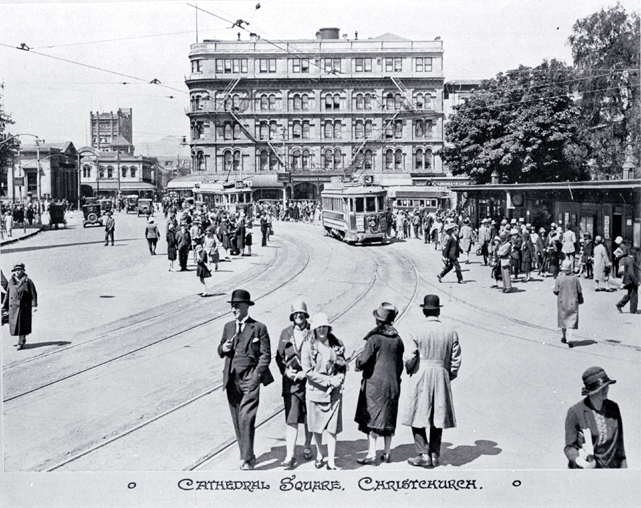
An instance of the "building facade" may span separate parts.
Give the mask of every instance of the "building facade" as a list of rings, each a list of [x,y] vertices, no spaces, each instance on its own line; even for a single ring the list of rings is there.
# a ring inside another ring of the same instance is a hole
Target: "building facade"
[[[157,191],[157,185],[156,176],[158,171],[156,158],[138,156],[117,152],[104,152],[85,147],[78,151],[83,154],[80,165],[81,181],[81,197],[114,197],[126,194],[135,194],[146,197],[154,196]]]
[[[315,40],[280,41],[276,44],[252,35],[249,40],[227,41],[209,40],[192,45],[190,52],[191,72],[186,80],[190,93],[190,108],[186,112],[190,120],[191,134],[192,174],[207,174],[224,179],[236,179],[257,174],[264,188],[254,185],[256,196],[270,198],[268,188],[281,189],[288,199],[317,199],[324,183],[332,177],[366,173],[374,175],[377,182],[382,184],[387,175],[402,175],[418,179],[443,175],[442,163],[436,153],[443,145],[443,41],[413,41],[390,34],[364,40],[340,38],[338,29],[327,28],[319,30]]]
[[[108,113],[90,112],[91,147],[97,150],[115,150],[132,154],[134,153],[133,138],[133,131],[132,108],[121,108],[116,113],[110,112]]]

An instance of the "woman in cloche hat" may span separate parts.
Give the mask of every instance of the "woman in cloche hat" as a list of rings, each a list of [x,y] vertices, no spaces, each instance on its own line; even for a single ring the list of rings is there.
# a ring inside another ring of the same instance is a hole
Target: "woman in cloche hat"
[[[584,386],[581,393],[585,398],[568,410],[565,425],[565,445],[564,452],[568,460],[568,467],[573,469],[614,468],[627,468],[627,463],[623,439],[622,417],[618,405],[614,402],[608,399],[609,385],[617,382],[609,378],[602,367],[595,366],[587,369],[582,376]]]
[[[335,457],[337,434],[342,432],[342,390],[347,369],[347,362],[344,355],[344,345],[331,332],[332,328],[325,313],[317,313],[311,320],[311,336],[304,342],[301,354],[302,366],[307,378],[306,389],[306,399],[307,421],[309,430],[313,432],[317,450],[317,457],[315,463],[317,469],[323,468],[324,460],[321,447],[322,441],[322,433],[326,431],[328,452],[326,468],[330,470],[336,470]]]
[[[7,287],[2,306],[2,314],[8,315],[9,325],[9,332],[11,336],[18,336],[18,343],[15,345],[18,350],[22,350],[26,342],[26,336],[30,334],[32,330],[32,312],[35,312],[37,308],[37,292],[34,284],[25,272],[25,264],[19,263],[12,268],[12,276],[8,279]]]
[[[390,453],[392,438],[395,432],[400,394],[401,376],[403,369],[404,344],[397,331],[392,325],[398,313],[398,309],[390,303],[385,302],[372,312],[377,326],[364,337],[366,342],[364,348],[356,360],[356,371],[362,371],[362,381],[357,406],[355,420],[359,425],[359,430],[368,435],[369,448],[367,456],[356,459],[359,464],[377,464],[376,447],[378,437],[382,436],[384,440],[384,451],[380,458],[382,462],[392,462]]]
[[[582,289],[578,277],[572,273],[572,262],[569,258],[562,261],[561,274],[555,281],[553,292],[557,297],[557,308],[558,326],[562,331],[562,337],[561,342],[566,343],[571,337],[572,330],[578,329],[579,313],[579,305],[583,303]],[[571,342],[568,347],[572,347]]]

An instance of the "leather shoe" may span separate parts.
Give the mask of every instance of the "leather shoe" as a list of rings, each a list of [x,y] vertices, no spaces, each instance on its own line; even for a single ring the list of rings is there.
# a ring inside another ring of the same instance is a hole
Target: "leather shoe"
[[[310,448],[304,448],[303,452],[303,456],[305,460],[311,460],[313,456],[312,451]]]
[[[413,458],[408,459],[407,463],[413,466],[428,468],[428,467],[432,467],[432,462],[430,457],[428,456],[422,456],[418,456]]]
[[[374,457],[365,457],[361,458],[358,458],[357,461],[359,464],[366,465],[376,465],[376,458]]]
[[[438,467],[440,463],[439,457],[437,454],[433,453],[432,455],[431,453],[431,462],[433,467]]]
[[[439,283],[442,283],[441,276],[439,275],[437,275],[437,280],[438,278]]]
[[[244,462],[243,462],[240,469],[243,470],[253,470],[255,465],[250,462],[246,461]]]
[[[617,303],[616,307],[619,313],[622,313],[622,309]]]
[[[319,458],[321,459],[316,459],[315,464],[315,468],[318,469],[322,468],[324,463],[324,458]]]
[[[283,461],[281,464],[285,469],[286,470],[290,470],[294,469],[296,463],[296,459],[297,458],[293,457],[291,459]]]
[[[381,462],[387,463],[391,463],[391,457],[390,453],[383,453],[380,458]]]

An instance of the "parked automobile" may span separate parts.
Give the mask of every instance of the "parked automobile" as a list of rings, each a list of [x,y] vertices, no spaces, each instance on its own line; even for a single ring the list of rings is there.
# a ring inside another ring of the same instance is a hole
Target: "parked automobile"
[[[84,219],[83,220],[83,227],[91,226],[95,225],[102,226],[103,224],[100,205],[96,203],[89,203],[91,204],[86,204],[82,207]]]
[[[153,215],[153,204],[151,199],[139,199],[137,205],[137,210],[138,216],[143,215],[150,216],[148,215]]]
[[[124,196],[126,213],[130,211],[136,212],[137,210],[137,205],[139,197],[138,195],[126,195],[128,196]]]
[[[59,224],[63,224],[64,227],[66,227],[65,211],[63,204],[51,203],[49,206],[49,213],[50,219],[49,226],[51,230],[55,224],[56,229],[59,229]]]
[[[102,199],[98,201],[100,208],[101,215],[105,215],[108,212],[113,211],[113,203],[111,199]]]

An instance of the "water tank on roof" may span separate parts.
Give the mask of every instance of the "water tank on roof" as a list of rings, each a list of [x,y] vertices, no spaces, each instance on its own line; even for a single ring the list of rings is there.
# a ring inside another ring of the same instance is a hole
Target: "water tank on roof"
[[[324,40],[339,40],[340,28],[321,28],[316,34],[317,39]]]

